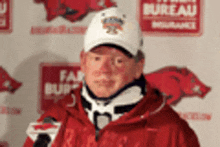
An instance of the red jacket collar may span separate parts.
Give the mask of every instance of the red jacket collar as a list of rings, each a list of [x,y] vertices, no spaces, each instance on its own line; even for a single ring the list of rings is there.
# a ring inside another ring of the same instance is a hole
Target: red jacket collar
[[[166,103],[162,96],[157,90],[150,87],[150,84],[146,83],[147,92],[146,94],[140,102],[131,111],[125,114],[120,118],[118,120],[114,121],[114,123],[119,124],[129,124],[134,123],[145,120],[150,116],[153,115],[161,110],[165,104]],[[70,113],[70,115],[74,115],[72,116],[79,118],[77,119],[85,120],[89,121],[89,120],[85,111],[82,105],[81,98],[81,96],[82,82],[79,87],[75,90],[71,92],[71,94],[67,96],[59,102],[64,109]]]

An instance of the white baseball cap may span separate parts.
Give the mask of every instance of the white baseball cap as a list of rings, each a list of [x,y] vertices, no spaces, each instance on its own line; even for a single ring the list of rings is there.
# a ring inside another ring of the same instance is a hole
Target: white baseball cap
[[[137,19],[133,18],[127,14],[123,13],[116,7],[111,7],[98,12],[93,18],[86,32],[84,40],[84,49],[86,53],[95,47],[100,45],[109,44],[115,45],[121,47],[127,51],[132,55],[135,56],[139,50],[143,49],[142,48],[143,43],[142,34],[139,24],[136,20]]]

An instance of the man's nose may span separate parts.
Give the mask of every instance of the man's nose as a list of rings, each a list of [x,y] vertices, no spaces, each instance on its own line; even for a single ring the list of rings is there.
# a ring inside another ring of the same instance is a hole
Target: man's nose
[[[100,71],[106,73],[111,73],[113,68],[112,59],[110,58],[107,58],[103,59],[103,60],[100,66]]]

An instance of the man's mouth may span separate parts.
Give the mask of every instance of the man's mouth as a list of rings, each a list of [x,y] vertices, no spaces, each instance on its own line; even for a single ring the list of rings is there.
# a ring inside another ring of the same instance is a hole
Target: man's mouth
[[[94,82],[100,86],[111,86],[115,83],[114,82],[113,80],[98,80]]]

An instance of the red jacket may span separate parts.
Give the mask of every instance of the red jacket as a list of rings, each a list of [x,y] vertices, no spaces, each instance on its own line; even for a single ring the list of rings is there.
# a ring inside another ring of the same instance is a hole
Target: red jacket
[[[147,85],[148,92],[138,105],[129,112],[121,117],[117,120],[111,122],[100,131],[97,141],[95,135],[95,128],[88,118],[86,113],[81,103],[81,98],[80,91],[81,87],[75,90],[74,92],[76,99],[76,103],[74,107],[69,107],[66,105],[73,103],[73,98],[69,95],[61,100],[48,111],[40,117],[39,121],[42,121],[44,118],[49,116],[54,118],[62,123],[61,128],[52,146],[53,147],[199,147],[198,139],[193,131],[185,121],[180,118],[176,112],[174,112],[170,106],[166,105],[161,96],[160,96],[151,88]],[[32,147],[34,142],[28,137],[23,147]]]

